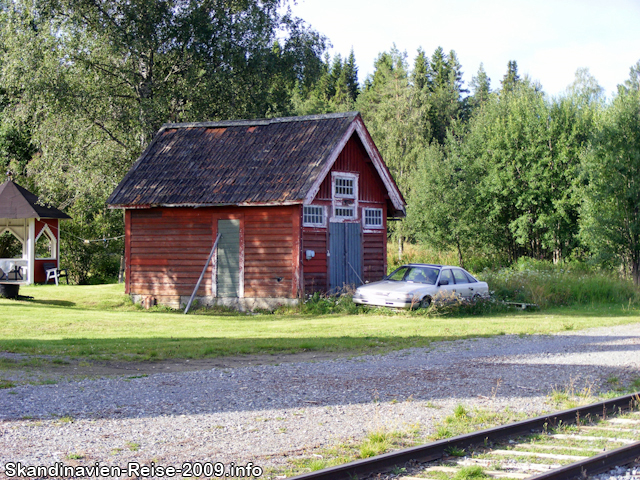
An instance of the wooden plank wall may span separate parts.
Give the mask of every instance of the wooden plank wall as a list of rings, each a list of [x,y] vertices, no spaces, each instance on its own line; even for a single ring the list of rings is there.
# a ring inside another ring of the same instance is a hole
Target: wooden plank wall
[[[244,298],[270,298],[275,297],[296,298],[299,288],[295,267],[299,259],[300,222],[294,217],[300,215],[300,206],[281,207],[233,207],[193,209],[187,208],[157,208],[145,210],[128,210],[125,228],[129,235],[126,241],[128,265],[127,292],[140,295],[169,296],[182,296],[191,294],[212,247],[217,231],[217,219],[240,218],[240,267],[241,283],[244,279]],[[212,266],[210,264],[198,292],[200,296],[212,296]]]
[[[284,206],[282,207],[253,207],[244,209],[245,247],[245,267],[244,271],[245,285],[245,297],[254,298],[270,298],[274,297],[293,298],[297,297],[297,276],[293,268],[300,250],[295,248],[300,235],[299,221],[297,231],[294,227],[296,223],[293,215],[299,215],[300,206]]]
[[[157,208],[146,210],[131,210],[129,248],[129,276],[127,280],[130,293],[142,295],[175,296],[191,294],[213,245],[212,214],[204,209],[200,210],[183,208]],[[198,291],[198,295],[211,295],[211,264]]]
[[[375,233],[363,233],[363,281],[370,282],[377,281],[386,275],[386,229]]]
[[[305,293],[324,292],[328,291],[328,282],[327,229],[311,228],[303,228],[302,254],[303,258],[304,284],[304,289]],[[313,250],[315,254],[314,258],[307,260],[305,254],[305,250]]]

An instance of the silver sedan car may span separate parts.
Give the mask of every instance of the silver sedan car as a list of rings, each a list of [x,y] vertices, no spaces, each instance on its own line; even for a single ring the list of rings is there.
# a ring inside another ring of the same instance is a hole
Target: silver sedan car
[[[487,283],[479,281],[465,270],[459,267],[442,265],[420,264],[409,264],[401,267],[380,281],[358,287],[353,297],[353,301],[358,304],[404,308],[428,307],[432,301],[442,300],[453,297],[462,298],[471,298],[488,296],[489,292]]]

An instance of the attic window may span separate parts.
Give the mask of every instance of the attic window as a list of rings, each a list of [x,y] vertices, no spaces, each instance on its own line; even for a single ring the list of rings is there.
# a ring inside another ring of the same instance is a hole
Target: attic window
[[[355,186],[355,178],[347,178],[340,176],[336,176],[334,186],[334,196],[340,198],[354,198]]]

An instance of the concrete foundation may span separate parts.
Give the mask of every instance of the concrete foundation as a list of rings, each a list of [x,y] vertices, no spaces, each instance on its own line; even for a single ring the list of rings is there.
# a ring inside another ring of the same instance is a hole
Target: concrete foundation
[[[283,305],[293,306],[298,304],[299,300],[295,298],[238,298],[228,297],[222,298],[207,296],[196,296],[189,311],[202,306],[212,307],[213,306],[222,306],[238,310],[238,311],[273,310]],[[190,296],[160,296],[131,294],[132,301],[143,305],[147,308],[155,304],[167,306],[171,308],[180,309],[184,310],[189,300]]]

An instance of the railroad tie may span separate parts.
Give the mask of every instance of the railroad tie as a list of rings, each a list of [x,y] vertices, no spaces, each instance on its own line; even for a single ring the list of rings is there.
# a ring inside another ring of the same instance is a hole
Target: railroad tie
[[[557,460],[569,460],[576,461],[583,460],[590,457],[583,456],[571,455],[553,454],[533,452],[510,450],[493,450],[488,453],[498,455],[512,455],[519,456],[534,457]]]
[[[630,444],[635,443],[635,440],[626,439],[622,438],[608,437],[588,436],[580,435],[556,434],[554,434],[549,437],[560,439],[570,439],[590,441],[606,441],[626,444]]]

